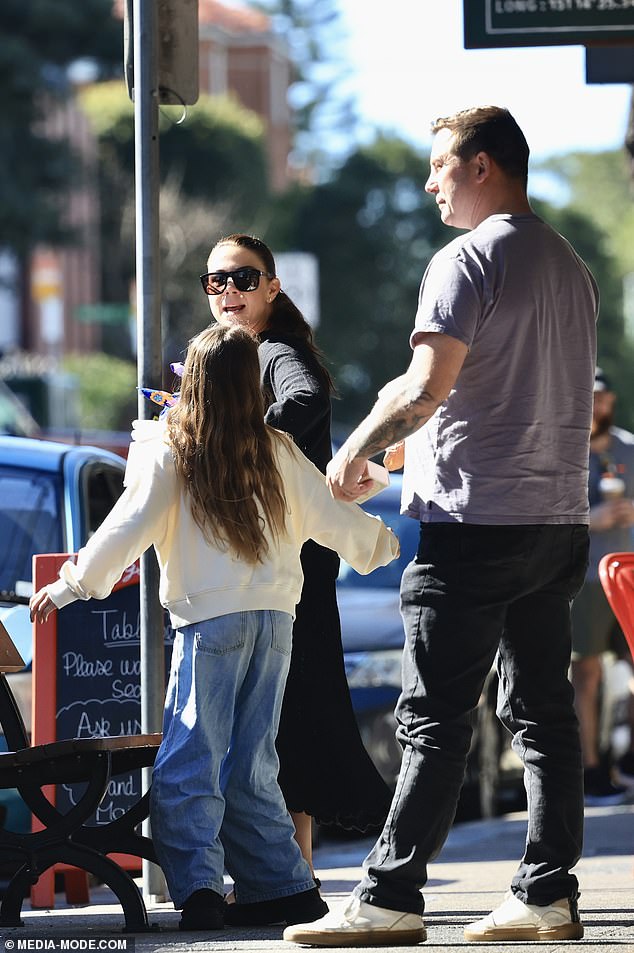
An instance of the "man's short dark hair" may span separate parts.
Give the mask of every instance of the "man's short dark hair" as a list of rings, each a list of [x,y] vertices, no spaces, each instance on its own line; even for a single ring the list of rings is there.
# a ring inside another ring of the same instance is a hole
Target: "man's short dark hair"
[[[529,147],[522,131],[510,112],[505,108],[494,106],[485,106],[463,110],[451,116],[437,119],[432,125],[432,133],[436,133],[446,127],[455,136],[453,151],[461,160],[467,161],[480,152],[485,152],[509,177],[520,179],[526,187],[528,172]]]

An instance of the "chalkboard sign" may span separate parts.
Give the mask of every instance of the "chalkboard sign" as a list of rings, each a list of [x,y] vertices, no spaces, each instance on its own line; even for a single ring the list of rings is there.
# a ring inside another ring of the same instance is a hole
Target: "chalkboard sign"
[[[77,601],[50,615],[46,623],[34,625],[33,744],[73,738],[97,738],[141,734],[141,721],[139,571],[136,564],[128,568],[110,596],[104,600]],[[120,816],[139,799],[141,792],[141,770],[111,779],[107,793],[89,824],[106,824]],[[34,557],[34,584],[36,589],[57,579],[59,567],[69,556],[61,554]],[[65,813],[76,803],[80,785],[58,785],[54,795],[56,806]],[[165,670],[168,674],[174,634],[166,612],[164,623]]]
[[[141,734],[141,715],[139,589],[137,584],[116,590],[107,600],[78,601],[59,611],[57,626],[57,691],[56,734],[58,739],[73,738],[94,738]],[[92,823],[108,823],[123,815],[141,796],[141,769],[111,779],[106,795],[98,808]],[[62,785],[57,788],[56,804],[64,813],[77,802],[76,785]],[[169,672],[173,634],[168,620],[165,633],[166,672]]]

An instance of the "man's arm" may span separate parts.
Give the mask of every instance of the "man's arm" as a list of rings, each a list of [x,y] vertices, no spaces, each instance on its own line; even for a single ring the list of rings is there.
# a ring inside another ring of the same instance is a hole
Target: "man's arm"
[[[376,403],[369,414],[349,437],[327,466],[327,479],[332,494],[335,498],[351,501],[364,493],[367,461],[370,457],[419,430],[433,415],[452,390],[468,351],[467,346],[457,339],[443,333],[427,332],[420,335],[409,367],[406,372],[383,387]]]

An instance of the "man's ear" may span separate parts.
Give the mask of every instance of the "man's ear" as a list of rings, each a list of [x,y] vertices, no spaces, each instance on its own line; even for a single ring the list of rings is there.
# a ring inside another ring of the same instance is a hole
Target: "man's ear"
[[[491,172],[492,161],[489,155],[485,152],[481,151],[474,156],[477,177],[479,181],[483,181],[487,179]]]

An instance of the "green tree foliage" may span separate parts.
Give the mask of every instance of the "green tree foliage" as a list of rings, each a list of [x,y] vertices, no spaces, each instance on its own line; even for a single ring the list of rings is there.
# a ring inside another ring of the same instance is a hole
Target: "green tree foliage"
[[[82,429],[129,430],[133,419],[137,416],[137,375],[135,363],[99,353],[87,354],[83,353],[65,355],[62,368],[77,380],[79,399],[79,424]]]
[[[617,423],[634,431],[634,339],[625,332],[623,282],[634,274],[634,187],[632,182],[630,159],[624,149],[596,153],[573,153],[552,158],[542,163],[540,167],[555,177],[567,199],[565,209],[549,209],[545,215],[572,243],[589,265],[598,282],[601,295],[601,305],[598,329],[598,361],[609,375],[619,396],[617,407]]]
[[[428,162],[403,140],[380,135],[372,145],[356,150],[329,182],[295,196],[296,209],[293,221],[287,207],[281,216],[287,227],[287,235],[276,235],[277,245],[313,252],[319,259],[321,322],[317,332],[318,341],[331,363],[341,400],[334,408],[335,417],[341,422],[356,423],[370,408],[380,387],[389,379],[404,371],[411,357],[408,341],[416,310],[419,282],[432,254],[453,237],[441,223],[434,202],[424,191]]]
[[[631,171],[631,160],[624,149],[598,152],[576,152],[552,158],[540,164],[540,168],[549,173],[558,181],[567,197],[566,206],[582,214],[596,224],[601,232],[603,244],[608,254],[613,257],[617,268],[623,274],[634,271],[634,188]]]
[[[196,276],[203,271],[210,245],[226,230],[251,230],[266,208],[269,194],[262,124],[258,117],[231,99],[203,96],[179,125],[175,121],[180,112],[176,107],[161,107],[159,154],[161,182],[160,212],[161,262],[161,283],[165,344],[171,350],[183,342],[210,317]],[[101,216],[102,270],[103,300],[120,302],[127,300],[135,266],[134,245],[134,110],[122,82],[101,83],[85,90],[80,99],[98,139]],[[116,341],[110,340],[108,346],[116,349]]]
[[[67,238],[63,215],[65,191],[72,176],[77,175],[77,168],[67,142],[46,137],[42,124],[50,100],[68,95],[67,66],[80,57],[94,57],[106,68],[121,61],[122,27],[113,19],[111,0],[14,0],[2,0],[0,7],[0,83],[3,93],[3,108],[0,114],[0,245],[22,255],[39,240],[57,244]]]
[[[286,40],[294,68],[293,79],[289,91],[295,133],[291,161],[300,168],[308,166],[319,175],[328,174],[341,156],[349,152],[353,129],[357,121],[355,105],[345,86],[350,72],[342,44],[345,39],[337,0],[258,0],[252,5],[271,17],[275,31]]]
[[[182,122],[175,122],[182,115],[180,107],[161,107],[159,115],[161,181],[175,177],[181,182],[185,194],[217,201],[231,192],[238,210],[260,205],[268,195],[266,161],[263,145],[263,126],[259,118],[232,99],[202,95],[195,106],[189,107]],[[81,102],[97,135],[105,176],[112,172],[125,176],[132,182],[134,171],[134,119],[133,106],[121,81],[93,85],[82,93]]]

